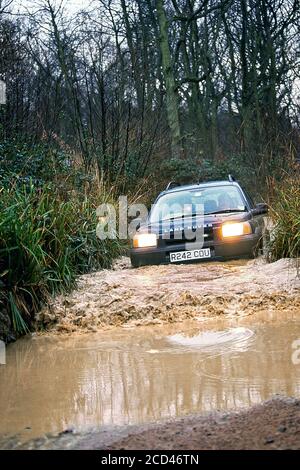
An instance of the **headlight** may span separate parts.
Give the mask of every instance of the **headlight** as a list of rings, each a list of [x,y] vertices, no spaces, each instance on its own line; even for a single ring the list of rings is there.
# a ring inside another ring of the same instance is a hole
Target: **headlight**
[[[157,246],[157,238],[156,234],[148,233],[144,233],[146,234],[136,234],[133,240],[133,244],[134,248],[152,247]]]
[[[252,229],[250,223],[248,222],[235,223],[231,223],[227,222],[229,223],[224,223],[222,226],[222,234],[223,238],[240,236],[250,234],[252,233]]]

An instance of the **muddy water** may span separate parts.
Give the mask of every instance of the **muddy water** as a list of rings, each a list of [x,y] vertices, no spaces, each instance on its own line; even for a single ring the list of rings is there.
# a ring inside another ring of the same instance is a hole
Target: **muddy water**
[[[276,394],[300,397],[300,366],[292,363],[292,343],[300,337],[300,311],[278,312],[268,311],[244,318],[208,319],[185,322],[178,324],[149,326],[130,329],[119,328],[112,331],[68,336],[37,336],[23,339],[7,348],[7,366],[0,366],[0,436],[20,434],[22,441],[47,433],[57,433],[69,428],[83,431],[103,425],[122,425],[152,422],[193,413],[240,408],[260,402]]]

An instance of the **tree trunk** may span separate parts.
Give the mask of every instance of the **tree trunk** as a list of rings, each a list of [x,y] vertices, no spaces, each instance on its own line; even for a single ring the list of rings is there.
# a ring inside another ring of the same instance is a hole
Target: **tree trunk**
[[[179,104],[174,75],[170,49],[168,38],[168,23],[164,7],[164,0],[156,0],[157,14],[160,31],[160,47],[162,59],[163,73],[166,89],[166,106],[168,122],[170,130],[171,145],[172,157],[177,159],[181,157],[183,153],[179,117]]]

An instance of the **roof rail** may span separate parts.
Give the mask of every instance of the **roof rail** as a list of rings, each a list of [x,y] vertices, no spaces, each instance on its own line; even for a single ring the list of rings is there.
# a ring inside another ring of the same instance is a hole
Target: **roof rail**
[[[231,182],[235,182],[236,181],[234,177],[230,174],[228,176],[228,180]]]
[[[169,182],[165,190],[166,190],[166,191],[175,187],[180,186],[180,184],[174,181],[170,181],[172,182]]]

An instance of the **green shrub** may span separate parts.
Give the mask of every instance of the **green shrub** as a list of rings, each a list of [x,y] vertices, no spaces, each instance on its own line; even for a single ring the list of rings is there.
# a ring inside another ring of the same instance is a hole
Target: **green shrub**
[[[253,185],[253,181],[255,181],[255,172],[247,163],[242,156],[238,155],[233,157],[228,158],[213,162],[214,161],[203,159],[198,161],[198,160],[191,157],[181,160],[171,159],[163,164],[163,172],[166,176],[166,180],[173,180],[182,183],[195,183],[198,181],[205,181],[227,179],[230,173],[248,189]]]
[[[33,317],[48,297],[72,289],[76,282],[76,276],[96,269],[109,267],[113,259],[122,253],[123,247],[119,240],[99,240],[96,235],[96,227],[97,223],[96,206],[108,198],[104,194],[101,201],[95,196],[88,198],[72,193],[73,197],[63,199],[51,185],[36,189],[33,185],[19,188],[0,189],[0,310],[6,311],[17,334],[25,333],[30,328]]]
[[[43,142],[35,143],[26,141],[21,138],[17,138],[0,142],[0,183],[5,184],[9,184],[12,180],[16,184],[20,184],[29,183],[29,180],[36,182],[37,185],[52,181],[57,178],[70,175],[70,157],[64,151],[53,148]]]

